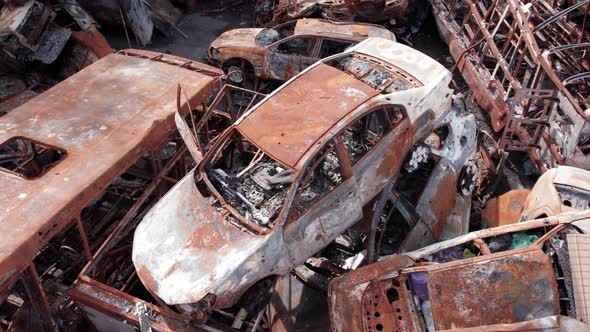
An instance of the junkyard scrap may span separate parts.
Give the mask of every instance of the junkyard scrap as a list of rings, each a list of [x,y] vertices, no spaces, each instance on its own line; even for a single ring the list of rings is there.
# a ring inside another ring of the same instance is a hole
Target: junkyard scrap
[[[339,331],[590,331],[590,0],[276,0],[0,0],[0,332],[7,331]]]

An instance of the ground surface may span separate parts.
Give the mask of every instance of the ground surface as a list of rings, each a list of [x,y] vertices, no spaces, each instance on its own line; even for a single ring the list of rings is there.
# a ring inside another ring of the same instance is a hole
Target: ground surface
[[[253,26],[254,10],[253,2],[234,0],[224,0],[222,1],[204,1],[198,4],[194,13],[185,15],[178,26],[188,38],[184,37],[179,33],[174,33],[172,37],[167,37],[156,31],[151,43],[145,47],[140,47],[131,34],[130,36],[131,48],[141,48],[164,53],[168,53],[207,63],[207,50],[210,43],[220,34],[225,31],[236,28]],[[123,31],[110,30],[105,32],[107,39],[116,50],[130,47]]]

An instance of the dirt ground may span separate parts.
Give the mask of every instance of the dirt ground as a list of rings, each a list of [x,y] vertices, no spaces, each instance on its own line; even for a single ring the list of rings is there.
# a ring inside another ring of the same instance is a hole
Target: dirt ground
[[[188,38],[179,33],[174,33],[172,37],[166,37],[155,29],[151,44],[141,48],[134,38],[129,30],[130,46],[123,31],[104,31],[109,43],[116,49],[131,48],[140,48],[164,53],[168,53],[207,63],[207,50],[210,43],[223,32],[232,29],[254,27],[254,1],[206,1],[197,4],[194,13],[184,16],[178,26]]]

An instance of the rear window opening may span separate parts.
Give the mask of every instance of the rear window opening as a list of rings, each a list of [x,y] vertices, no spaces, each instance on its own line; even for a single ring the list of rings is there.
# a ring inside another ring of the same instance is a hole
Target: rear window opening
[[[340,70],[354,77],[375,89],[380,91],[385,94],[402,91],[415,88],[422,86],[421,82],[406,72],[390,64],[368,56],[356,54],[345,56],[325,63]]]
[[[54,147],[23,137],[14,137],[0,145],[0,170],[14,174],[27,179],[32,179],[37,178],[43,175],[52,167],[65,158],[67,154],[65,150]]]

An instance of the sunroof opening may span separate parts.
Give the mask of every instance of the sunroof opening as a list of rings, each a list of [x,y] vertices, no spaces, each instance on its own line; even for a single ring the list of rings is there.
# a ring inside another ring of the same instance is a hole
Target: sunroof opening
[[[66,154],[65,150],[54,147],[23,137],[14,137],[0,144],[0,170],[15,174],[27,179],[33,179],[42,176],[52,167],[65,158]]]

